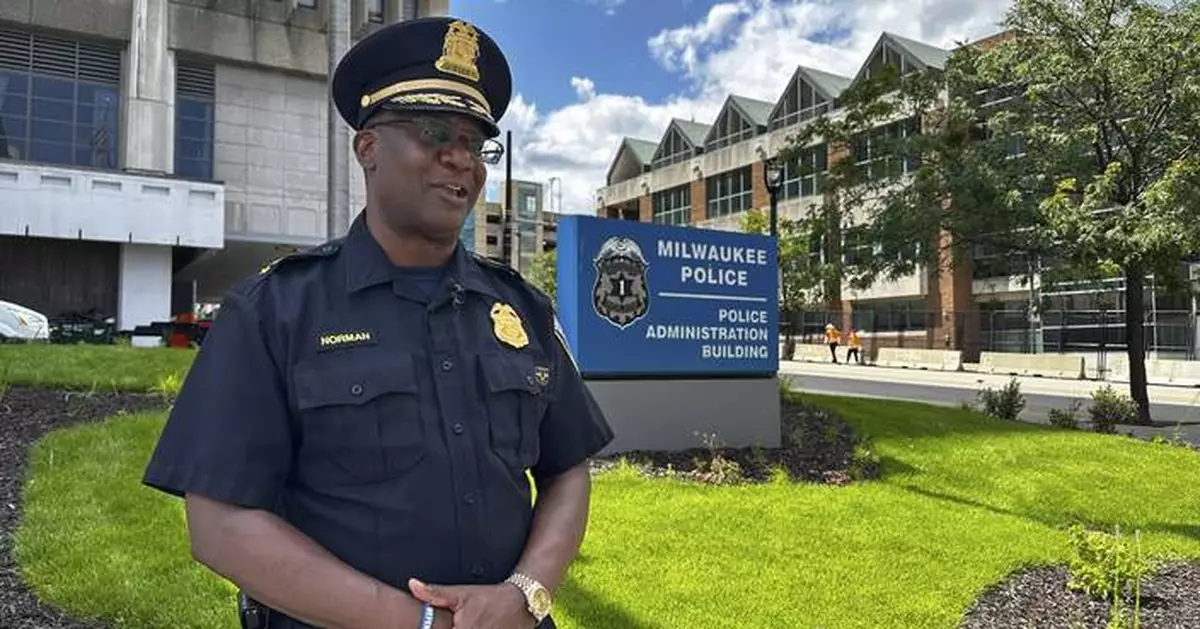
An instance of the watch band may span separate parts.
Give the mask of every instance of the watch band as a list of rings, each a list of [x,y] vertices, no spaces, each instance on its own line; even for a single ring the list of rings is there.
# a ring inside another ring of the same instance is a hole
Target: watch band
[[[434,608],[430,603],[426,602],[423,607],[420,628],[423,629],[431,629],[434,622]]]
[[[548,615],[550,605],[549,594],[545,587],[535,579],[525,574],[518,572],[514,572],[504,581],[517,587],[525,597],[529,611],[539,623]]]

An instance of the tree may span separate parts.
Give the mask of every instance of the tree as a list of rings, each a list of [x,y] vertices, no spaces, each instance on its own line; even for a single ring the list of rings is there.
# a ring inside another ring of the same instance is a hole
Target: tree
[[[538,252],[533,257],[529,280],[533,284],[548,295],[552,300],[556,299],[557,272],[556,249]]]
[[[981,245],[1023,255],[1045,279],[1123,277],[1126,294],[1125,336],[1130,364],[1130,391],[1144,423],[1150,422],[1144,356],[1144,286],[1148,274],[1165,287],[1183,290],[1183,268],[1200,250],[1200,15],[1200,4],[1192,1],[1171,6],[1149,0],[1015,0],[1004,21],[1006,36],[986,46],[957,47],[943,70],[900,75],[891,67],[852,87],[843,96],[844,118],[820,118],[798,135],[780,156],[787,160],[815,138],[846,148],[853,157],[829,165],[827,202],[808,220],[834,222],[843,229],[853,226],[845,217],[857,216],[856,234],[876,253],[836,269],[854,286],[867,286],[883,277],[897,277],[942,264],[971,264],[970,248]]]
[[[810,262],[809,235],[803,231],[803,222],[781,218],[778,222],[778,256],[780,280],[779,308],[781,320],[789,323],[784,336],[783,355],[790,359],[795,350],[795,337],[790,323],[794,314],[822,301],[821,278],[819,271]],[[741,228],[744,233],[769,233],[769,220],[765,212],[755,208],[742,215]]]

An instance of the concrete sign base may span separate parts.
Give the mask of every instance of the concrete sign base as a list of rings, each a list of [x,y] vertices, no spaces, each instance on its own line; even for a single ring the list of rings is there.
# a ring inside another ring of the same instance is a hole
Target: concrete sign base
[[[730,447],[758,446],[772,448],[780,446],[781,434],[779,383],[777,376],[763,378],[689,379],[588,380],[587,385],[606,415],[616,437],[602,453],[606,455],[637,450],[660,450],[675,451],[706,446],[704,435],[715,435],[718,444]]]

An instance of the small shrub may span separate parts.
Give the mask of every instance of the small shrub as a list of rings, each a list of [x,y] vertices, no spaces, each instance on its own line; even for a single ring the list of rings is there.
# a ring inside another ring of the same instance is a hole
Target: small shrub
[[[1119,393],[1108,384],[1092,393],[1093,402],[1088,412],[1095,431],[1105,433],[1115,433],[1115,425],[1120,424],[1129,424],[1136,423],[1138,415],[1136,403],[1126,394]]]
[[[152,388],[153,392],[165,398],[176,398],[183,384],[183,378],[177,373],[172,373],[161,377],[157,383]]]
[[[1079,423],[1078,416],[1082,403],[1079,399],[1074,399],[1066,410],[1060,409],[1051,409],[1048,413],[1050,425],[1060,428],[1075,430],[1079,428]]]
[[[873,441],[869,436],[863,436],[855,445],[850,464],[849,475],[855,481],[878,478],[879,474],[880,458],[874,446]]]
[[[695,478],[706,483],[725,485],[738,484],[745,481],[745,475],[739,463],[726,457],[720,451],[722,445],[715,434],[703,434],[697,433],[703,441],[705,448],[709,450],[709,456],[707,460],[695,460]]]
[[[1140,551],[1140,538],[1133,543],[1121,534],[1118,527],[1114,535],[1103,531],[1088,530],[1078,523],[1068,529],[1073,552],[1069,563],[1070,573],[1068,588],[1084,592],[1098,600],[1112,601],[1125,596],[1140,587],[1141,580],[1150,573],[1151,567]]]
[[[1020,392],[1020,384],[1016,378],[1012,378],[1006,386],[998,390],[986,388],[978,393],[983,412],[987,415],[1003,419],[1016,420],[1024,409],[1026,404],[1024,397]]]

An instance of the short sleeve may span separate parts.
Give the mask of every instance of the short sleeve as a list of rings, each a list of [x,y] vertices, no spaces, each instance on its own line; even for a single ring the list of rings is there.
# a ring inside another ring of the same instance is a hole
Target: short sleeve
[[[292,439],[286,390],[270,352],[259,314],[244,295],[231,292],[225,299],[196,356],[177,397],[143,477],[144,484],[176,496],[193,493],[246,507],[273,510],[292,465]]]
[[[555,380],[553,400],[544,417],[540,428],[541,454],[538,462],[531,471],[535,478],[548,478],[566,471],[592,457],[612,441],[614,434],[597,402],[587,388],[562,332],[561,327],[555,317],[555,331],[551,357],[551,367],[558,375]]]

